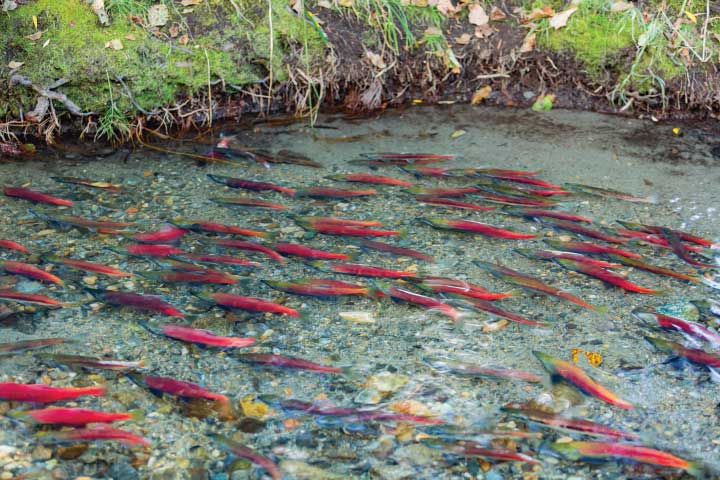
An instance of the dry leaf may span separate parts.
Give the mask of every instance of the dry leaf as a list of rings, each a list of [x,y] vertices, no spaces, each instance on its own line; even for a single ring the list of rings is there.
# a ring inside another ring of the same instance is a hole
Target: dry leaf
[[[489,18],[485,11],[483,7],[477,4],[473,4],[469,9],[468,21],[472,24],[478,26],[486,25],[489,21]]]
[[[303,0],[290,0],[289,4],[292,9],[298,14],[302,14],[304,9],[303,2]]]
[[[564,27],[567,23],[571,15],[576,11],[577,11],[577,7],[572,7],[564,11],[556,14],[549,20],[550,27],[557,29]]]
[[[466,134],[467,132],[464,130],[461,129],[454,131],[450,136],[451,139],[456,139]]]
[[[10,61],[7,66],[12,70],[15,70],[19,68],[23,65],[24,65],[24,62]]]
[[[625,11],[630,9],[634,7],[634,6],[631,2],[627,2],[623,0],[617,0],[611,5],[610,10],[613,13],[617,13]]]
[[[455,39],[455,42],[458,44],[465,45],[469,43],[471,39],[471,35],[467,33],[465,33]]]
[[[32,17],[33,25],[36,30],[38,29],[38,20],[36,15],[33,15]]]
[[[178,40],[178,44],[179,43],[184,46],[188,44],[189,40],[189,36],[187,34],[183,34]]]
[[[446,16],[453,14],[457,12],[456,8],[450,0],[430,0],[428,3],[429,6],[435,6],[440,13]]]
[[[202,0],[182,0],[181,3],[181,5],[187,7],[187,6],[191,6],[198,5],[202,3]]]
[[[354,0],[340,0],[339,4],[343,7],[353,7],[354,5]]]
[[[536,33],[531,33],[526,36],[520,49],[520,53],[528,53],[533,51],[535,47],[536,43]]]
[[[483,100],[489,97],[492,90],[491,86],[485,85],[478,90],[474,93],[471,100],[471,104],[474,105],[479,104]]]
[[[156,4],[151,6],[148,10],[148,23],[152,26],[158,27],[163,26],[167,23],[169,15],[167,7],[163,4]]]
[[[40,39],[43,33],[43,31],[38,31],[34,33],[29,35],[23,37],[29,40],[35,41]]]
[[[386,68],[386,64],[383,59],[381,55],[375,53],[370,51],[366,51],[366,55],[367,57],[373,65],[380,69],[382,69]]]
[[[123,45],[121,41],[118,39],[113,39],[105,43],[105,48],[109,48],[113,50],[119,50],[123,49]]]
[[[490,15],[490,20],[495,21],[499,21],[504,19],[507,18],[506,14],[500,9],[498,7],[494,6],[491,8]]]
[[[693,13],[687,10],[684,11],[684,12],[686,16],[693,24],[697,24],[698,20],[697,21],[697,16]]]
[[[542,9],[538,8],[532,10],[530,14],[526,17],[526,21],[532,20],[538,18],[542,18],[551,17],[555,14],[555,10],[551,7],[546,5]]]
[[[135,35],[131,33],[128,34],[124,36],[125,39],[131,41],[135,41],[136,39]]]
[[[488,37],[493,34],[494,30],[492,28],[489,24],[483,24],[485,25],[478,26],[475,28],[475,32],[474,33],[477,38],[484,38]]]
[[[179,34],[179,27],[176,25],[172,25],[168,30],[168,34],[169,34],[171,38],[176,38]]]

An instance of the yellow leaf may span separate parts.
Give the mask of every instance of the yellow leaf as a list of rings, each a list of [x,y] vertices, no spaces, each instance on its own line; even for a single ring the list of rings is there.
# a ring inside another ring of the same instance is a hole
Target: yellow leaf
[[[454,131],[450,136],[451,139],[456,139],[466,134],[467,132],[464,130],[461,129]]]
[[[481,103],[484,99],[488,98],[492,90],[491,86],[485,85],[475,92],[471,100],[471,104],[474,105]]]
[[[684,11],[684,12],[688,19],[694,24],[698,23],[697,22],[697,18],[696,15],[687,10]]]
[[[270,409],[267,404],[259,401],[255,402],[253,396],[249,396],[244,398],[240,401],[240,405],[244,415],[250,417],[260,418],[264,417],[270,413]]]
[[[520,53],[528,53],[533,51],[535,47],[536,43],[536,33],[531,33],[526,36],[520,49]]]
[[[33,15],[32,17],[32,21],[35,29],[37,30],[38,26],[38,21],[37,16]]]
[[[182,6],[191,6],[198,5],[203,2],[201,1],[203,0],[182,0],[181,3]]]

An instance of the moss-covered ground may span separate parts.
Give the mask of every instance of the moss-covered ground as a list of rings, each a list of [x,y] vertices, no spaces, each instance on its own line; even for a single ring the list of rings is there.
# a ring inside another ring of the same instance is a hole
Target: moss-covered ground
[[[564,77],[576,79],[594,91],[599,86],[616,109],[628,105],[628,99],[661,99],[663,108],[669,95],[688,96],[690,71],[703,75],[717,66],[720,56],[720,13],[712,3],[700,0],[646,0],[630,4],[615,0],[581,0],[573,4],[558,0],[479,1],[487,13],[499,12],[482,31],[471,24],[473,2],[452,2],[456,10],[445,11],[422,0],[343,0],[302,2],[234,0],[104,0],[111,24],[103,26],[89,3],[83,0],[24,0],[16,10],[0,13],[0,76],[5,82],[13,74],[23,75],[40,88],[67,81],[58,89],[90,115],[78,124],[112,138],[126,136],[139,117],[148,116],[165,121],[195,111],[208,122],[215,106],[234,93],[264,103],[271,97],[281,103],[319,103],[324,92],[334,91],[333,101],[343,101],[343,92],[365,88],[378,77],[385,85],[384,95],[410,88],[421,92],[429,85],[436,96],[439,83],[468,78],[462,85],[469,91],[448,93],[465,96],[479,86],[472,74],[477,68],[524,76],[534,57],[566,59]],[[36,106],[39,94],[29,86],[17,85],[0,90],[0,124],[19,120]],[[153,25],[147,10],[155,4],[167,9],[168,19],[161,25]],[[552,15],[574,6],[578,8],[559,29],[552,26]],[[411,77],[424,79],[421,85],[401,85]],[[289,95],[302,88],[312,89],[313,95]],[[52,105],[62,118],[63,106],[55,100]],[[527,49],[528,35],[535,35],[536,41]],[[509,57],[528,60],[510,65]]]

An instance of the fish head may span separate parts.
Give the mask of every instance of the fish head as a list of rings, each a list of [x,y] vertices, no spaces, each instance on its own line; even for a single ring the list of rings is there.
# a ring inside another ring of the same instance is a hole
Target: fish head
[[[533,353],[547,371],[552,373],[556,371],[556,364],[559,359],[545,353],[537,351],[533,351]]]
[[[215,303],[216,301],[213,292],[209,291],[195,291],[191,293],[197,298],[205,302],[211,303]]]
[[[577,447],[575,446],[575,442],[555,442],[548,445],[549,450],[555,454],[566,459],[571,460],[578,460],[581,458],[581,454]]]
[[[655,313],[647,310],[639,309],[635,309],[630,313],[637,319],[647,323],[652,324],[656,323],[656,318]]]
[[[674,348],[674,342],[668,341],[657,337],[645,336],[644,335],[644,339],[650,343],[655,349],[663,353],[673,353],[675,349]]]

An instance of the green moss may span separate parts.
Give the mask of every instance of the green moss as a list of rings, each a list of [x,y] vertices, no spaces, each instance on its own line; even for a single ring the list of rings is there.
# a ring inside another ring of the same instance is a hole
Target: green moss
[[[107,81],[108,75],[113,84],[116,110],[125,113],[134,113],[135,108],[116,78],[123,78],[137,103],[148,110],[173,104],[184,97],[208,89],[208,78],[238,85],[253,83],[264,77],[271,61],[275,77],[279,80],[286,79],[285,65],[290,51],[304,49],[304,58],[311,63],[322,57],[324,46],[317,32],[302,18],[291,13],[282,0],[273,0],[273,54],[271,60],[269,51],[270,35],[266,13],[248,6],[241,19],[237,17],[235,11],[219,0],[210,0],[198,6],[187,16],[182,15],[169,2],[170,20],[160,35],[151,35],[144,29],[132,23],[122,9],[141,14],[143,9],[154,2],[147,0],[126,0],[107,2],[116,12],[109,27],[101,27],[86,0],[37,0],[0,17],[0,41],[8,58],[0,69],[11,60],[26,63],[17,71],[39,85],[48,85],[63,77],[70,81],[59,89],[86,111],[102,113],[111,107]],[[18,116],[19,110],[30,111],[35,105],[35,92],[20,86],[0,92],[0,114]],[[178,40],[166,37],[170,25],[189,26],[191,41],[184,47]],[[37,17],[39,30],[43,31],[42,38],[34,42],[24,37],[36,32],[32,22],[33,15]],[[121,50],[108,49],[105,44],[116,39],[124,44]]]
[[[624,15],[582,9],[571,16],[566,27],[558,29],[548,28],[538,36],[538,44],[542,47],[557,51],[568,51],[584,64],[587,71],[592,77],[601,77],[608,68],[614,66],[614,60],[622,49],[634,46],[630,20]]]

